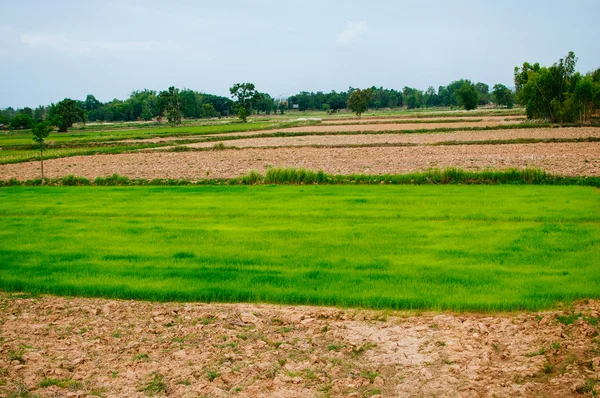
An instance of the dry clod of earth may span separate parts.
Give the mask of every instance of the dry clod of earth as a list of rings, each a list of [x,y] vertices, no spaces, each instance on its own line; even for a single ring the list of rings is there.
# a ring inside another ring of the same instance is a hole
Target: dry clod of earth
[[[400,396],[491,397],[593,397],[600,392],[600,343],[598,339],[599,301],[586,301],[544,312],[488,315],[441,313],[411,314],[407,313],[308,307],[240,304],[186,304],[63,298],[0,294],[0,396],[131,397],[161,396],[184,397],[210,396],[285,397]]]

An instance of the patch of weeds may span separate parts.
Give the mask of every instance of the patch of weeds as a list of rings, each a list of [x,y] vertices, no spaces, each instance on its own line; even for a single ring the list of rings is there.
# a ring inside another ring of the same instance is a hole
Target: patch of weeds
[[[574,323],[579,318],[579,314],[572,313],[568,315],[559,315],[557,316],[557,320],[565,325],[569,325]]]
[[[451,365],[455,363],[454,362],[448,359],[444,359],[443,362],[443,363],[447,365]]]
[[[554,365],[551,364],[546,362],[546,363],[543,364],[543,368],[544,374],[549,374],[553,373],[554,369]]]
[[[235,336],[237,337],[237,338],[244,341],[248,339],[248,336],[245,334],[239,334]]]
[[[121,338],[122,336],[122,335],[121,331],[117,330],[118,331],[113,332],[112,337],[117,338]]]
[[[302,370],[302,375],[305,379],[310,380],[315,380],[317,376],[316,376],[315,372],[311,369],[306,369]]]
[[[133,360],[147,360],[149,359],[149,355],[146,353],[141,353],[143,354],[139,354],[133,357]]]
[[[446,346],[446,342],[444,341],[437,341],[436,340],[435,345],[439,347],[443,347]]]
[[[278,358],[278,364],[283,367],[287,362],[288,361],[284,358],[280,358],[279,360]]]
[[[375,344],[368,342],[363,345],[352,349],[351,356],[354,358],[358,357],[362,355],[367,351],[377,346]]]
[[[329,330],[329,326],[327,325],[326,325],[322,327],[321,332],[321,333],[325,333]]]
[[[436,323],[434,323],[430,325],[430,328],[436,330],[440,329],[439,328],[439,325]]]
[[[99,398],[104,398],[104,393],[108,390],[105,388],[96,388],[90,390],[89,395],[94,396],[101,397]]]
[[[8,376],[9,373],[7,368],[0,368],[0,377],[4,377]]]
[[[226,149],[226,146],[221,142],[214,144],[212,147],[213,150],[222,150]]]
[[[533,357],[541,355],[544,355],[546,352],[545,348],[542,347],[540,350],[533,352],[524,354],[525,357]]]
[[[16,389],[10,393],[7,397],[8,398],[39,398],[39,395],[34,395],[30,393],[25,385],[21,383],[17,384]]]
[[[297,377],[298,375],[298,373],[293,371],[288,371],[290,370],[286,371],[286,375],[292,378]]]
[[[231,391],[234,392],[241,392],[243,388],[239,386],[234,387]]]
[[[561,343],[559,342],[553,342],[551,345],[552,349],[557,350],[559,350],[561,347]]]
[[[238,344],[234,342],[230,342],[225,344],[219,345],[219,348],[223,349],[229,347],[233,349],[237,348],[237,346]]]
[[[111,371],[111,378],[116,378],[119,374],[119,372],[117,371]]]
[[[176,343],[184,343],[185,339],[186,338],[180,337],[175,337],[171,339],[171,342]]]
[[[585,384],[581,386],[576,389],[576,392],[580,394],[593,393],[594,398],[595,396],[596,398],[597,394],[595,391],[595,387],[597,383],[596,379],[588,378]]]
[[[82,384],[70,378],[62,379],[51,378],[45,377],[39,384],[41,388],[52,386],[57,386],[63,388],[68,388],[74,390],[79,389]]]
[[[277,333],[284,334],[289,333],[294,330],[293,327],[282,327],[282,328],[275,329]]]
[[[195,324],[200,323],[204,325],[208,325],[214,323],[215,323],[216,319],[213,315],[210,316],[198,318],[195,322],[194,320],[193,324],[195,327]]]
[[[369,397],[377,395],[381,395],[381,391],[378,389],[374,388],[368,390],[363,393],[363,397]]]
[[[20,362],[20,363],[24,363],[25,362],[23,358],[23,356],[25,352],[25,346],[21,345],[15,350],[9,350],[9,359],[12,361],[16,360]]]
[[[375,379],[379,376],[379,373],[377,372],[366,371],[362,371],[360,375],[362,375],[360,376],[369,380],[371,384],[374,383]]]
[[[600,321],[600,317],[584,316],[584,320],[589,323],[589,324],[593,326],[597,326],[599,321]]]
[[[337,352],[346,347],[346,345],[336,345],[332,344],[327,347],[328,351],[335,351]]]
[[[209,369],[209,370],[206,371],[208,378],[210,382],[214,381],[216,378],[220,376],[220,374],[218,371]]]
[[[272,325],[280,326],[284,324],[283,320],[282,320],[278,318],[274,318],[270,320],[270,321]]]
[[[180,380],[176,383],[179,385],[181,385],[190,386],[191,384],[191,383],[189,379],[183,379],[185,380]]]
[[[167,384],[165,379],[163,375],[156,371],[151,373],[152,379],[146,384],[147,385],[138,391],[144,392],[149,396],[153,396],[162,393],[166,393],[167,389]]]

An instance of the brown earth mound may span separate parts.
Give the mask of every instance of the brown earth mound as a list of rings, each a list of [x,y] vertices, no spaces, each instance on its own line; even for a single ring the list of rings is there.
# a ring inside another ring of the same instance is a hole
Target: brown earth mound
[[[0,396],[81,397],[207,396],[282,397],[425,397],[591,397],[600,392],[600,363],[598,333],[600,301],[581,302],[571,308],[535,313],[484,315],[443,313],[414,314],[326,308],[239,304],[165,304],[95,299],[72,299],[51,297],[21,298],[0,294],[1,313]]]

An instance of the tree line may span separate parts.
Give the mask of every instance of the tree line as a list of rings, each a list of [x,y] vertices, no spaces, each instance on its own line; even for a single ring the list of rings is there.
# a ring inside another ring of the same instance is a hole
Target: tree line
[[[207,118],[236,115],[244,122],[250,114],[283,113],[287,110],[297,109],[301,111],[318,110],[333,112],[343,109],[350,109],[359,115],[367,109],[400,108],[415,109],[425,107],[459,107],[469,110],[492,103],[512,109],[515,102],[525,106],[529,119],[544,119],[556,123],[588,122],[600,107],[600,68],[584,75],[575,71],[577,57],[571,52],[552,66],[546,67],[525,62],[522,67],[514,67],[515,92],[501,84],[496,84],[491,91],[487,84],[463,79],[451,82],[447,86],[431,87],[424,91],[409,87],[398,90],[374,86],[364,90],[350,87],[346,92],[302,92],[288,97],[286,101],[277,101],[268,94],[259,92],[252,83],[238,83],[230,88],[231,98],[171,87],[167,90],[158,92],[151,90],[134,91],[127,100],[114,100],[104,103],[89,94],[84,101],[68,99],[46,106],[19,109],[7,108],[0,111],[0,125],[13,129],[31,129],[36,123],[47,122],[63,133],[76,122],[148,121],[166,118],[169,123],[179,124],[183,118]]]
[[[495,85],[490,93],[490,86],[481,82],[474,84],[470,80],[462,79],[451,83],[446,86],[440,86],[437,90],[431,86],[425,91],[405,86],[402,90],[389,89],[375,86],[369,88],[370,98],[368,105],[368,109],[377,109],[405,107],[411,109],[430,107],[464,107],[470,109],[480,105],[487,105],[493,102],[497,105],[509,107],[514,106],[514,93],[504,85],[500,84]],[[309,92],[303,91],[288,98],[289,108],[293,109],[296,104],[299,111],[314,110],[336,111],[347,108],[347,102],[353,92],[358,89],[350,87],[348,91],[342,92],[331,91],[330,93],[318,92]]]

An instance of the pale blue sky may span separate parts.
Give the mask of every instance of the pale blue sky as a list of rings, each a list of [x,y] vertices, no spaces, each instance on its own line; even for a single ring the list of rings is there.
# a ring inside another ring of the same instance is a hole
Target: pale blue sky
[[[303,90],[314,91],[345,90],[349,87],[381,86],[400,89],[406,85],[425,90],[430,84],[436,88],[460,77],[492,84],[501,83],[512,86],[513,67],[526,61],[552,64],[572,49],[579,58],[578,70],[584,72],[600,67],[600,25],[597,21],[600,0],[492,1],[476,0],[434,1],[341,1],[315,0],[281,1],[261,0],[196,1],[170,0],[76,1],[0,0],[0,108],[31,106],[59,101],[64,98],[83,99],[89,92],[102,101],[127,98],[131,91],[145,88],[161,90],[171,85],[227,96],[229,87],[236,82],[253,81],[258,89],[275,97],[291,95]]]

